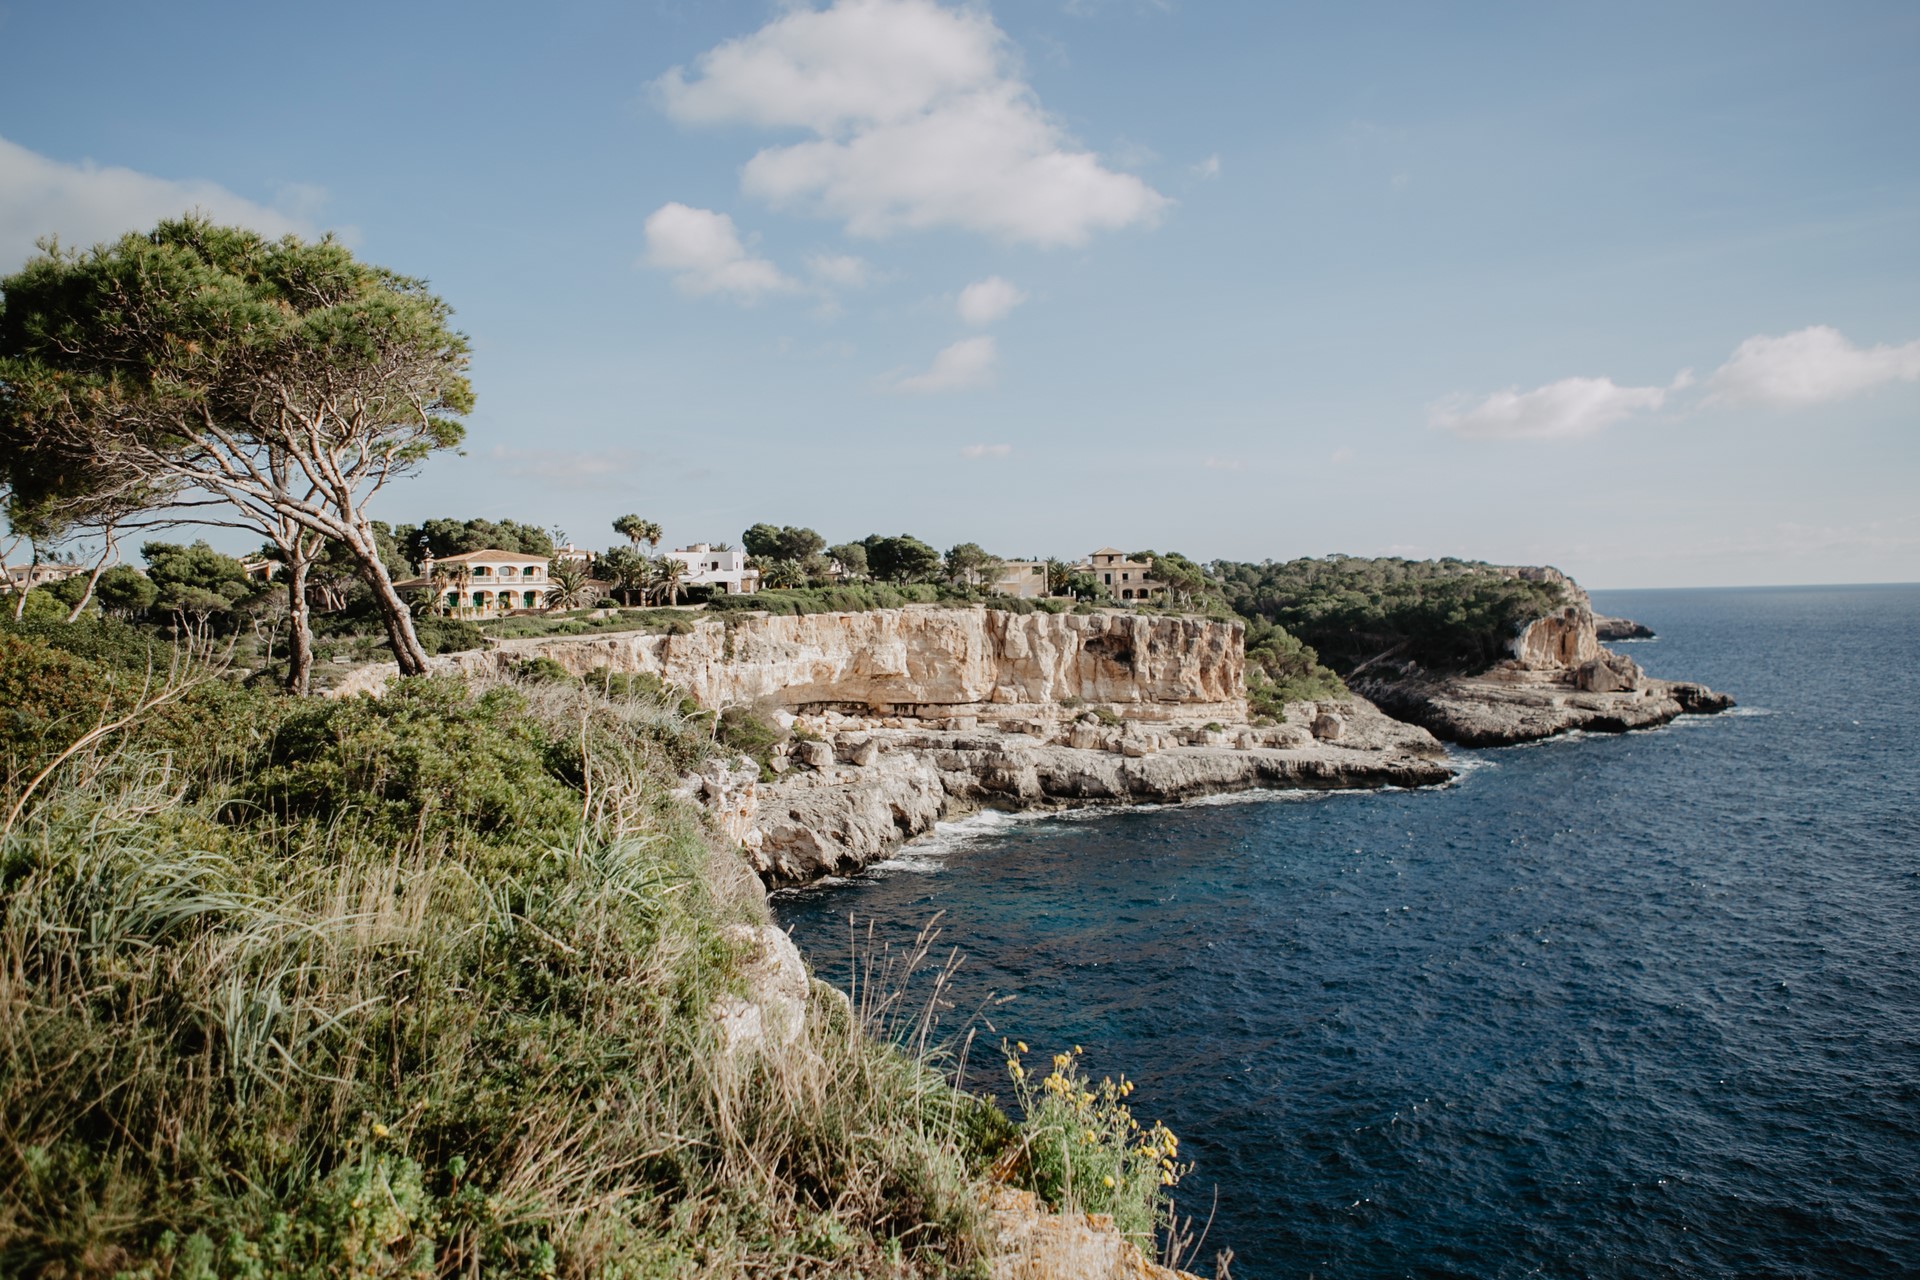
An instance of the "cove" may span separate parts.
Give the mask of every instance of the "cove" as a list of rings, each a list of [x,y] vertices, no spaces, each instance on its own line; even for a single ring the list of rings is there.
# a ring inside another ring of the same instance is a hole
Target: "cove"
[[[897,948],[934,917],[963,955],[951,1029],[979,1009],[983,1036],[1019,1036],[1038,1050],[1085,1044],[1091,1069],[1139,1080],[1138,1112],[1171,1124],[1197,1168],[1182,1187],[1183,1212],[1214,1220],[1206,1246],[1235,1249],[1234,1276],[1883,1276],[1920,1270],[1920,856],[1920,587],[1595,593],[1597,606],[1653,625],[1660,638],[1624,649],[1653,674],[1694,676],[1741,697],[1737,711],[1635,734],[1581,736],[1460,755],[1462,779],[1444,790],[1237,797],[1230,803],[962,823],[854,880],[780,896],[776,910],[823,978],[845,981],[850,918]],[[992,1088],[996,1055],[976,1051],[977,1082]]]

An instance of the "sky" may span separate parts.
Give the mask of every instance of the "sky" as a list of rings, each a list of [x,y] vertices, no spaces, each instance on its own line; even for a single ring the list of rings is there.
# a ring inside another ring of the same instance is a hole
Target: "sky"
[[[1911,3],[1295,4],[1225,0],[668,0],[267,5],[0,1],[0,274],[18,268],[44,234],[87,245],[192,208],[276,234],[336,232],[363,258],[430,281],[471,339],[477,402],[462,455],[438,457],[375,501],[380,518],[512,517],[603,547],[625,511],[659,520],[670,544],[734,541],[755,521],[813,526],[832,542],[898,531],[1011,556],[1079,556],[1102,545],[1251,560],[1344,552],[1556,564],[1594,588],[1920,580],[1920,8]]]

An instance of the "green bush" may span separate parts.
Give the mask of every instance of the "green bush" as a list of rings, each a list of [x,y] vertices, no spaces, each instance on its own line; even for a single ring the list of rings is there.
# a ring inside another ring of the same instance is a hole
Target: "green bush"
[[[1505,655],[1518,627],[1561,606],[1564,593],[1556,583],[1521,579],[1484,563],[1455,560],[1421,561],[1335,557],[1255,564],[1215,563],[1227,598],[1238,614],[1281,626],[1336,670],[1344,673],[1378,657],[1414,663],[1436,672],[1479,671]]]
[[[331,820],[350,814],[387,839],[453,827],[485,835],[510,830],[535,839],[560,840],[578,809],[562,776],[572,770],[567,746],[547,740],[519,693],[502,687],[476,697],[459,679],[435,677],[394,682],[384,697],[308,701],[297,706],[281,723],[256,771],[238,795],[283,819]]]
[[[708,609],[714,612],[764,612],[776,615],[804,615],[834,612],[858,612],[887,608],[970,599],[967,592],[930,583],[887,584],[882,582],[826,587],[767,590],[756,594],[723,596],[710,601]]]
[[[474,623],[468,620],[429,613],[416,616],[413,620],[416,635],[429,654],[437,655],[481,649],[486,646],[486,633]]]
[[[230,745],[188,756],[176,727],[142,720],[36,800],[0,842],[0,952],[9,957],[0,1039],[0,1274],[215,1280],[267,1277],[800,1275],[953,1276],[980,1266],[985,1162],[1008,1147],[1005,1119],[887,1041],[883,1024],[824,996],[793,1047],[726,1054],[714,1004],[741,994],[747,949],[722,929],[766,920],[763,899],[734,851],[717,848],[669,792],[675,767],[662,746],[679,718],[671,690],[599,673],[580,682],[394,681],[384,697],[308,703],[210,682],[191,729]],[[10,633],[0,645],[0,689],[36,693],[41,729],[115,691],[125,668]]]

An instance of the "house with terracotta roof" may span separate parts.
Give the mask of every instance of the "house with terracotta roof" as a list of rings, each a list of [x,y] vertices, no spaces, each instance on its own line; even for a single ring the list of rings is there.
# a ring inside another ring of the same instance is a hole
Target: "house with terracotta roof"
[[[484,549],[441,558],[427,557],[420,576],[394,584],[403,591],[428,590],[436,595],[436,606],[462,617],[492,617],[520,611],[545,611],[547,589],[551,585],[548,556]]]
[[[1104,547],[1091,553],[1078,567],[1089,573],[1104,586],[1114,599],[1124,601],[1145,601],[1166,593],[1168,584],[1152,576],[1152,564],[1133,559],[1115,547]]]

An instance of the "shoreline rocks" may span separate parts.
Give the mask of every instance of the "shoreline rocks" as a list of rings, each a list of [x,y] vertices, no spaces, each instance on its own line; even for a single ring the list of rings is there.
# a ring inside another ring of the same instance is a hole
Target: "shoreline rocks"
[[[852,874],[888,856],[947,817],[988,808],[1017,811],[1108,804],[1164,803],[1251,789],[1359,789],[1446,784],[1454,775],[1438,742],[1425,730],[1394,721],[1360,698],[1349,702],[1294,705],[1283,726],[1187,727],[1183,733],[1168,733],[1131,723],[1112,728],[1075,721],[1045,736],[1003,728],[956,730],[924,728],[863,730],[835,748],[833,764],[790,771],[759,787],[753,843],[745,846],[751,864],[771,886],[792,886],[828,876]],[[1341,721],[1340,741],[1320,740],[1295,720],[1318,721],[1331,717]]]

